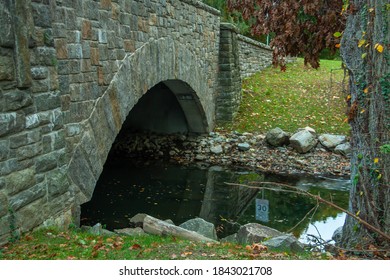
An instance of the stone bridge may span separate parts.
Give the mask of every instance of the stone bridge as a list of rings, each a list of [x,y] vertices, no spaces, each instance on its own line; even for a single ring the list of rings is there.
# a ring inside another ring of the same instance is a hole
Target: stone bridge
[[[4,243],[11,235],[29,230],[43,224],[57,223],[65,225],[78,216],[79,206],[90,199],[112,144],[121,129],[127,128],[126,119],[138,101],[149,95],[137,118],[145,121],[137,122],[153,130],[153,122],[159,122],[158,127],[168,133],[205,133],[211,131],[217,122],[231,120],[237,110],[241,97],[241,79],[271,64],[271,52],[269,48],[238,34],[234,26],[221,23],[218,11],[196,0],[94,0],[2,0],[0,6],[0,243]]]

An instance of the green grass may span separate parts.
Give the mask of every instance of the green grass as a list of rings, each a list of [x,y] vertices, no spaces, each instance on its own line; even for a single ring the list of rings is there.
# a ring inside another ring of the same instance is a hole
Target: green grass
[[[279,127],[288,132],[294,132],[299,128],[309,126],[313,128],[319,133],[332,133],[349,134],[349,125],[345,122],[346,116],[346,109],[345,94],[343,90],[343,84],[344,72],[341,68],[341,62],[334,60],[322,60],[318,70],[303,66],[303,59],[298,58],[295,63],[288,64],[286,72],[281,72],[279,68],[270,67],[243,81],[243,97],[240,109],[233,123],[217,128],[221,130],[236,130],[242,132],[255,132],[264,133],[272,128]]]
[[[129,237],[121,236],[107,237],[92,235],[75,229],[64,231],[54,228],[43,229],[24,235],[20,240],[9,244],[0,249],[0,259],[17,260],[65,260],[70,259],[95,260],[151,260],[155,259],[162,260],[180,260],[185,259],[208,260],[219,260],[223,259],[232,260],[271,259],[327,259],[330,255],[306,252],[301,254],[286,253],[288,252],[266,251],[260,250],[256,246],[245,246],[232,243],[211,243],[193,242],[169,236],[163,237],[149,235],[137,237]]]

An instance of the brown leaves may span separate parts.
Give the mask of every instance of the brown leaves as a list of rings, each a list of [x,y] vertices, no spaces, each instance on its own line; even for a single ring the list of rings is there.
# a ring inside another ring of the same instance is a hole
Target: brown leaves
[[[284,58],[288,55],[295,56],[304,55],[306,63],[310,64],[314,68],[319,68],[319,57],[321,50],[328,48],[331,52],[335,52],[336,46],[340,40],[331,35],[345,28],[346,15],[341,14],[343,2],[338,0],[332,0],[328,1],[318,0],[305,1],[295,0],[276,1],[270,0],[247,0],[243,1],[233,0],[229,0],[228,5],[229,9],[238,11],[242,13],[244,19],[253,23],[251,30],[253,35],[258,36],[272,33],[274,36],[271,42],[274,52],[273,64],[277,65],[281,65],[283,71],[285,66]]]

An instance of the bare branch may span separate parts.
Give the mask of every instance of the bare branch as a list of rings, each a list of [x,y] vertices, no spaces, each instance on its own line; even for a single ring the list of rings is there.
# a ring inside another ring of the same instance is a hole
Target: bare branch
[[[337,205],[332,202],[328,201],[317,195],[312,194],[308,192],[287,184],[272,182],[252,182],[254,183],[262,185],[271,185],[293,189],[299,193],[307,196],[319,202],[321,202],[341,211],[345,213],[356,220],[367,228],[380,235],[386,239],[390,241],[390,236],[379,229],[373,226],[358,216],[347,210]],[[238,186],[250,188],[255,189],[261,189],[264,187],[246,185],[244,184],[228,183],[224,183],[231,186]]]

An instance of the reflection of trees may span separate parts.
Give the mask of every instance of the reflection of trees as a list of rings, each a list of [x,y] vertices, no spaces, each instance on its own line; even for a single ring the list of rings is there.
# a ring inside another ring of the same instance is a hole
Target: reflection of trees
[[[316,205],[316,201],[305,196],[295,193],[279,191],[263,190],[264,198],[269,200],[269,223],[260,222],[263,224],[281,231],[286,232],[298,224],[312,208]],[[310,222],[323,221],[330,217],[336,217],[340,212],[340,211],[329,206],[320,204],[314,215],[310,215],[296,227],[293,232],[296,237],[302,234],[308,226]],[[317,195],[320,194],[323,198],[327,199],[344,208],[347,208],[348,198],[348,192],[344,191],[324,189],[317,187],[310,187],[309,192]],[[254,200],[244,214],[239,218],[238,223],[243,224],[253,221],[253,216],[256,210]],[[259,194],[257,198],[261,198]]]

